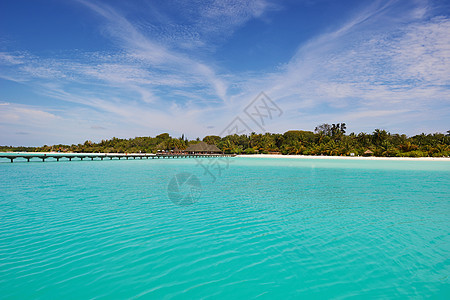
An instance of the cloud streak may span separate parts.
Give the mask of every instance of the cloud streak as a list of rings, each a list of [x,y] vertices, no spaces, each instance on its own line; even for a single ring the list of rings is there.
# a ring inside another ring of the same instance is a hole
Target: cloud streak
[[[106,30],[112,38],[116,39],[119,45],[126,51],[128,55],[137,59],[145,64],[147,68],[161,72],[168,72],[172,74],[182,73],[181,77],[187,77],[191,79],[196,83],[205,82],[207,87],[211,88],[215,96],[226,102],[227,83],[218,75],[216,71],[207,64],[191,58],[181,53],[167,48],[154,42],[143,34],[125,18],[119,13],[110,7],[81,0],[81,3],[104,18],[107,23]]]
[[[277,128],[282,128],[297,123],[296,127],[312,129],[315,123],[347,121],[350,113],[353,121],[351,127],[364,129],[370,126],[383,127],[388,125],[388,120],[395,118],[402,120],[401,125],[395,128],[411,133],[422,127],[417,125],[418,120],[428,121],[430,112],[437,108],[448,113],[450,102],[449,96],[450,74],[450,20],[444,16],[425,17],[423,10],[420,15],[411,13],[388,23],[382,23],[392,15],[392,2],[362,12],[334,31],[322,35],[300,47],[294,57],[284,67],[282,71],[269,74],[264,80],[259,79],[257,86],[249,79],[250,90],[264,88],[275,99],[279,99],[292,118],[286,117],[286,122]],[[296,122],[294,117],[299,109],[310,116]],[[444,130],[448,122],[442,123],[440,130]],[[384,117],[385,122],[381,122],[379,117]]]

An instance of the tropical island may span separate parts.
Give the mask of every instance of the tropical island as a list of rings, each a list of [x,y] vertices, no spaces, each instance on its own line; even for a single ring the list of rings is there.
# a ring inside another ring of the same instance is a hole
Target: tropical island
[[[224,154],[268,154],[346,156],[411,157],[450,157],[450,130],[445,133],[422,134],[409,137],[404,134],[393,134],[384,130],[376,129],[371,133],[354,133],[346,134],[346,123],[330,124],[325,123],[316,127],[314,131],[292,130],[282,133],[255,133],[238,135],[236,134],[223,137],[210,135],[192,140],[185,138],[184,134],[180,137],[172,137],[167,133],[160,134],[155,137],[138,137],[126,139],[114,138],[101,141],[97,143],[88,140],[81,144],[63,145],[63,144],[34,147],[0,146],[0,152],[62,152],[85,153],[152,153],[176,151],[182,151],[202,141],[208,144],[217,146]]]

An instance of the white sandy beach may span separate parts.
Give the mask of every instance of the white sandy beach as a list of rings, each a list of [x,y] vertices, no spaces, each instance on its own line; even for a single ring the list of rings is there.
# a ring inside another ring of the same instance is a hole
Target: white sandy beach
[[[360,156],[321,156],[299,155],[283,155],[275,154],[277,155],[267,154],[255,154],[253,155],[237,155],[237,157],[258,158],[281,158],[312,159],[338,159],[361,160],[393,160],[416,161],[446,161],[450,162],[450,157],[376,157],[370,156],[366,157]]]

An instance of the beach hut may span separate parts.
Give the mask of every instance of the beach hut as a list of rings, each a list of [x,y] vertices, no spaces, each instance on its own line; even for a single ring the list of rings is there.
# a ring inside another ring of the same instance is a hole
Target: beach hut
[[[220,153],[222,152],[218,147],[214,145],[210,145],[202,141],[202,142],[192,145],[189,146],[185,151],[189,153],[198,154],[207,154]]]
[[[211,153],[221,153],[222,151],[215,145],[207,145],[208,152]]]
[[[364,155],[369,156],[374,154],[374,152],[370,150],[366,150],[364,153]]]
[[[180,153],[184,152],[177,147],[173,147],[175,148],[171,151],[175,154],[182,154]]]

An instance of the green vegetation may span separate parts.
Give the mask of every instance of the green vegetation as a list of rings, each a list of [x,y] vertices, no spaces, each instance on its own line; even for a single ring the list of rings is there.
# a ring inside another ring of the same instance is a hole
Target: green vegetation
[[[346,134],[346,126],[344,122],[339,124],[324,124],[317,126],[314,132],[297,130],[288,131],[283,134],[274,134],[270,133],[262,134],[251,133],[250,135],[230,135],[222,138],[214,135],[204,137],[203,141],[209,144],[214,144],[225,153],[251,154],[260,153],[270,153],[312,155],[351,155],[360,156],[367,155],[397,157],[437,157],[450,156],[450,130],[445,133],[424,134],[408,137],[406,135],[392,134],[383,130],[377,129],[372,133]],[[189,141],[183,137],[173,138],[167,132],[154,137],[138,137],[131,139],[124,139],[114,138],[96,143],[87,140],[84,144],[72,145],[59,145],[36,147],[22,147],[0,146],[0,151],[26,151],[47,152],[51,151],[72,152],[136,153],[154,153],[160,150],[184,149],[191,144],[199,143],[200,139]]]

